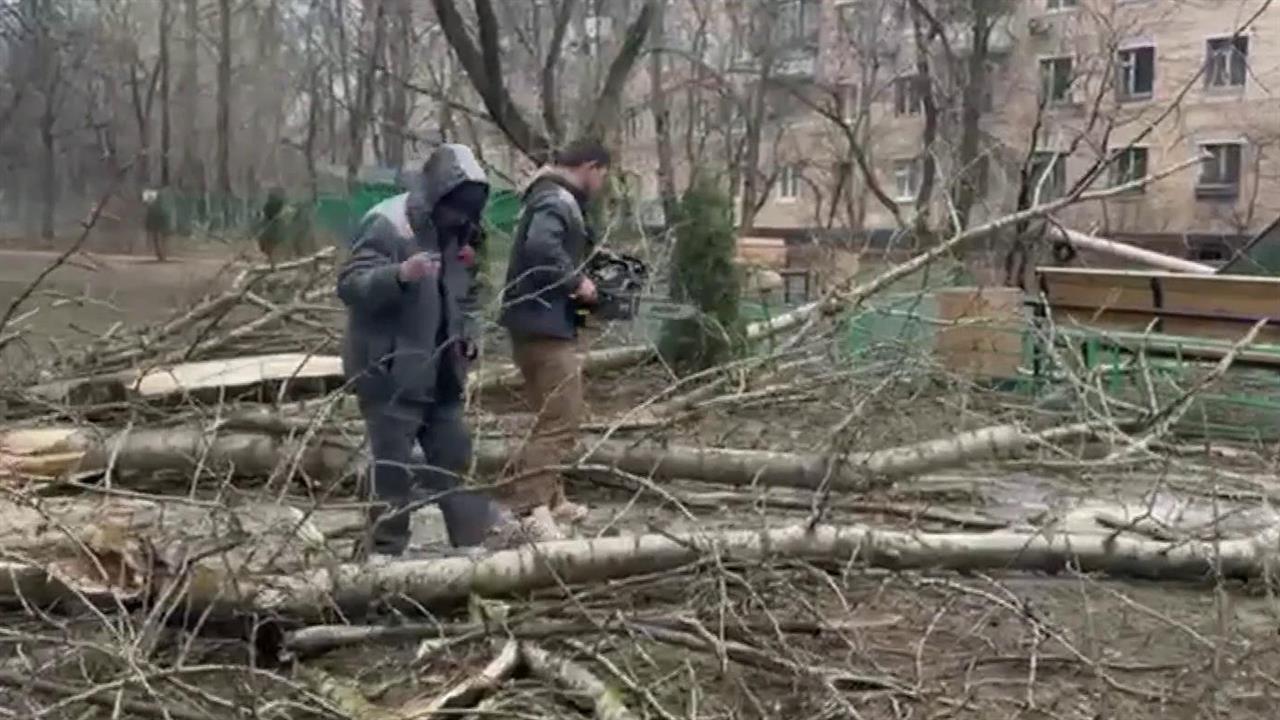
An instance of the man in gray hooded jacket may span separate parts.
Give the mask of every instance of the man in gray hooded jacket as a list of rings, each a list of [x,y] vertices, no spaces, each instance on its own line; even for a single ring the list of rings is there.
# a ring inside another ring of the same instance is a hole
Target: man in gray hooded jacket
[[[369,553],[399,557],[409,543],[411,511],[416,488],[435,493],[454,547],[480,546],[498,515],[487,496],[456,488],[469,462],[472,442],[463,415],[463,398],[469,361],[474,357],[468,322],[475,296],[475,243],[479,237],[479,220],[490,190],[485,173],[468,147],[449,143],[438,148],[424,163],[422,174],[410,192],[387,199],[369,211],[357,233],[349,259],[339,272],[337,293],[349,310],[343,358],[344,370],[365,417],[374,463],[371,486],[376,504],[370,512]],[[414,444],[421,447],[422,459],[413,460]]]

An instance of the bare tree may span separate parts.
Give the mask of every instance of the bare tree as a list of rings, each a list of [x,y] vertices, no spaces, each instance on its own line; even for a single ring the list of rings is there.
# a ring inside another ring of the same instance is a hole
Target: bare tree
[[[502,30],[491,0],[474,0],[475,35],[454,0],[431,0],[441,27],[462,68],[484,105],[490,119],[517,149],[536,162],[545,162],[554,146],[552,131],[563,127],[563,122],[556,117],[556,101],[544,98],[542,105],[544,118],[551,115],[546,127],[538,128],[528,118],[526,111],[517,105],[505,78],[502,60]],[[617,122],[623,90],[649,34],[659,0],[646,0],[640,11],[630,23],[620,46],[608,67],[603,84],[595,98],[583,111],[588,119],[580,129],[581,134],[602,137]],[[548,55],[549,72],[545,67],[542,75],[554,78],[558,49]],[[558,18],[556,35],[563,41],[564,28],[560,20],[569,15],[563,2]]]
[[[159,76],[159,85],[161,114],[160,153],[160,182],[163,187],[169,187],[171,180],[171,126],[170,49],[170,34],[172,27],[172,20],[171,16],[172,0],[160,0],[160,11],[158,19],[158,55],[157,65]]]
[[[216,119],[217,153],[216,157],[217,191],[221,196],[220,201],[224,203],[229,202],[234,193],[230,165],[230,152],[232,129],[231,121],[232,105],[232,56],[234,52],[232,30],[233,0],[218,0],[218,45]]]

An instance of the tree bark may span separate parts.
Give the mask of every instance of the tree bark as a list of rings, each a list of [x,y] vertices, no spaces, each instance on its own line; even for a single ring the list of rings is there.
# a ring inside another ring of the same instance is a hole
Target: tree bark
[[[185,0],[184,13],[185,26],[184,39],[187,47],[180,82],[183,154],[180,184],[189,194],[202,191],[204,183],[204,172],[199,153],[199,143],[196,120],[200,116],[199,103],[199,48],[201,41],[199,29],[199,0]]]
[[[621,47],[609,66],[604,84],[595,102],[584,135],[602,140],[607,136],[610,129],[616,126],[621,106],[622,93],[649,35],[658,6],[663,0],[647,0],[636,17],[628,27]]]
[[[912,14],[916,53],[916,74],[913,80],[917,86],[916,91],[921,93],[924,122],[921,141],[922,149],[920,158],[921,168],[921,180],[915,200],[916,218],[916,228],[922,235],[928,232],[932,198],[937,174],[937,166],[934,147],[938,129],[938,108],[935,93],[935,86],[930,58],[932,31],[925,31],[918,9]]]
[[[970,215],[979,190],[979,181],[989,183],[989,169],[986,178],[979,176],[978,172],[983,167],[977,166],[981,136],[980,123],[984,104],[989,92],[987,67],[992,24],[990,0],[972,0],[971,7],[972,16],[969,30],[972,49],[967,61],[967,70],[964,77],[961,114],[961,134],[957,164],[960,172],[953,199],[956,217],[956,230],[962,230],[968,227]]]
[[[625,442],[588,443],[591,449],[585,463],[609,466],[636,476],[669,479],[694,479],[710,483],[737,486],[793,487],[815,489],[825,485],[833,490],[860,491],[867,489],[874,479],[909,476],[977,461],[1016,456],[1043,443],[1083,439],[1093,435],[1097,428],[1089,423],[1079,423],[1037,433],[1012,425],[990,427],[945,438],[882,450],[841,455],[811,454],[670,445],[636,445]],[[478,445],[477,454],[483,464],[504,461],[506,451],[482,442]]]
[[[308,93],[308,111],[306,129],[302,149],[307,176],[309,196],[313,202],[319,197],[319,181],[316,157],[316,145],[320,129],[322,107],[320,94],[321,82],[321,69],[315,41],[311,33],[308,33],[305,48],[305,61],[307,65]],[[311,0],[308,12],[308,21],[318,21],[320,17],[320,0]]]
[[[47,242],[52,242],[55,236],[56,226],[56,210],[58,202],[58,180],[56,160],[56,144],[55,127],[57,120],[56,104],[52,94],[53,90],[46,89],[44,103],[39,124],[41,147],[41,186],[42,190],[41,219],[41,238]]]
[[[129,88],[138,138],[139,153],[135,161],[136,182],[140,189],[150,185],[152,161],[151,152],[151,126],[152,111],[160,69],[158,61],[145,79],[146,88],[141,87],[145,78],[139,76],[139,70],[143,69],[141,59],[138,55],[139,50],[136,45],[132,48],[134,55],[129,65]]]
[[[474,0],[477,27],[474,39],[454,0],[432,0],[438,21],[464,72],[479,95],[490,118],[517,149],[537,164],[548,162],[554,144],[547,134],[536,129],[515,102],[505,81],[501,62],[500,31],[492,0]],[[658,0],[647,0],[635,20],[629,25],[621,48],[609,65],[604,85],[588,110],[584,134],[603,139],[616,120],[622,91],[648,35]]]
[[[908,476],[982,460],[1014,456],[1045,443],[1089,438],[1097,428],[1082,422],[1036,433],[1014,426],[994,426],[941,439],[870,452],[830,455],[669,445],[635,445],[627,442],[586,439],[589,450],[582,462],[591,465],[603,465],[641,477],[694,479],[716,484],[862,491],[875,479]],[[120,476],[165,472],[186,473],[201,470],[245,477],[271,477],[295,465],[310,478],[338,478],[360,462],[358,445],[336,438],[322,438],[306,446],[266,433],[232,431],[215,434],[188,427],[127,430],[111,434],[69,427],[14,431],[0,435],[0,473],[29,478],[94,475],[111,468]],[[474,450],[479,470],[490,471],[506,467],[514,445],[505,440],[480,440]]]
[[[171,180],[171,99],[170,76],[170,40],[169,36],[172,25],[171,14],[171,0],[160,0],[160,8],[158,38],[158,63],[161,111],[160,152],[160,183],[162,187],[169,187]]]
[[[41,110],[38,123],[41,154],[41,201],[40,234],[43,241],[52,242],[56,231],[56,213],[58,201],[58,186],[56,136],[55,131],[58,119],[58,97],[62,80],[62,71],[58,48],[54,44],[50,24],[53,20],[47,1],[32,3],[32,19],[35,25],[34,35],[37,70],[37,85],[42,96]]]
[[[362,608],[377,600],[394,597],[429,608],[456,604],[473,595],[505,596],[569,584],[590,583],[673,570],[712,556],[748,563],[776,560],[803,560],[844,565],[851,561],[892,570],[1008,571],[1059,572],[1069,569],[1157,580],[1208,580],[1219,576],[1245,579],[1262,577],[1275,565],[1280,537],[1274,530],[1252,538],[1212,542],[1187,541],[1171,543],[1107,535],[1000,532],[982,534],[897,531],[859,525],[642,535],[551,542],[492,554],[482,559],[452,558],[400,562],[379,566],[345,565],[286,576],[227,579],[194,587],[190,600],[194,606],[209,605],[298,618],[319,618],[334,608]]]
[[[563,126],[560,120],[559,97],[560,91],[557,79],[559,66],[562,57],[564,41],[577,6],[577,0],[561,0],[554,22],[553,30],[543,67],[541,73],[541,98],[543,123],[551,144],[558,145],[564,140]]]
[[[221,196],[220,203],[228,203],[232,195],[232,180],[230,168],[231,120],[232,93],[231,82],[232,56],[232,0],[218,0],[219,39],[218,44],[216,130],[217,138],[216,162],[217,170],[217,189]]]
[[[649,71],[650,75],[650,104],[654,121],[657,158],[657,177],[659,194],[663,208],[665,224],[669,227],[675,221],[679,200],[676,188],[671,129],[671,116],[668,90],[665,84],[665,66],[664,47],[651,47]],[[666,32],[665,27],[666,2],[658,2],[653,23],[656,46],[664,42]]]
[[[373,114],[374,102],[376,95],[378,62],[383,53],[386,35],[385,0],[367,0],[364,7],[359,46],[365,61],[361,68],[356,87],[355,102],[351,104],[348,119],[348,150],[346,168],[348,186],[352,186],[364,161],[364,152],[369,124]]]
[[[518,594],[569,584],[591,583],[674,570],[712,556],[743,563],[797,560],[845,565],[851,561],[892,570],[1008,571],[1059,572],[1069,569],[1156,580],[1210,581],[1216,578],[1249,579],[1265,577],[1279,559],[1280,533],[1273,529],[1253,537],[1209,542],[1181,540],[1173,543],[1109,534],[1022,533],[1008,530],[989,533],[926,533],[877,528],[863,525],[824,526],[641,535],[551,542],[491,554],[481,559],[454,557],[369,566],[365,564],[324,567],[287,575],[255,575],[222,562],[199,571],[188,586],[188,608],[322,620],[335,609],[361,609],[380,599],[395,598],[429,608],[460,604],[474,594],[491,597]],[[42,603],[71,598],[72,590],[38,564],[10,560],[0,562],[0,602]]]
[[[391,72],[388,78],[387,121],[384,125],[383,139],[387,165],[393,168],[403,168],[405,161],[405,139],[409,121],[410,110],[409,97],[405,83],[412,77],[413,12],[410,0],[395,0],[394,14],[395,20],[389,39]]]

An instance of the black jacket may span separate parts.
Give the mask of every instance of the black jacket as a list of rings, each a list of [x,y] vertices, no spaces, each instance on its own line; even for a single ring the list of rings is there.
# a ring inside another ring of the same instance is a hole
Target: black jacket
[[[504,287],[500,322],[513,336],[573,339],[577,335],[576,303],[570,296],[577,288],[582,278],[583,263],[591,251],[591,237],[584,215],[586,199],[573,185],[552,172],[543,171],[524,192],[522,216],[514,240]]]
[[[431,218],[438,200],[465,183],[479,183],[488,189],[487,177],[469,148],[461,145],[442,145],[430,157],[416,186],[410,192],[390,198],[371,209],[364,219],[353,244],[351,255],[339,272],[337,292],[349,310],[343,357],[345,375],[363,401],[376,403],[400,400],[418,402],[436,400],[438,374],[448,371],[455,391],[465,387],[467,367],[466,348],[476,300],[474,256],[463,248],[455,233],[438,233]],[[441,271],[409,285],[398,280],[399,263],[421,250],[440,253]]]

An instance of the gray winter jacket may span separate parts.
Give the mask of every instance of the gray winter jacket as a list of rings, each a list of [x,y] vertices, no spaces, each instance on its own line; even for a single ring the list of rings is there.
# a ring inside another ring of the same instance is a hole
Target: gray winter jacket
[[[507,272],[500,323],[514,336],[572,339],[577,335],[576,302],[570,297],[581,281],[584,261],[590,252],[591,236],[584,217],[585,198],[568,182],[551,172],[543,171],[524,192],[522,216],[516,232]]]
[[[450,144],[439,147],[426,162],[421,178],[410,192],[387,199],[368,211],[352,245],[351,255],[339,272],[337,292],[349,311],[343,356],[345,374],[362,401],[376,403],[398,401],[421,402],[435,400],[441,373],[449,373],[457,391],[465,387],[470,328],[476,293],[474,253],[464,248],[455,233],[438,233],[431,216],[440,199],[467,182],[489,186],[484,172],[467,146]],[[400,263],[419,251],[440,253],[440,271],[413,283],[401,283],[398,276]]]

